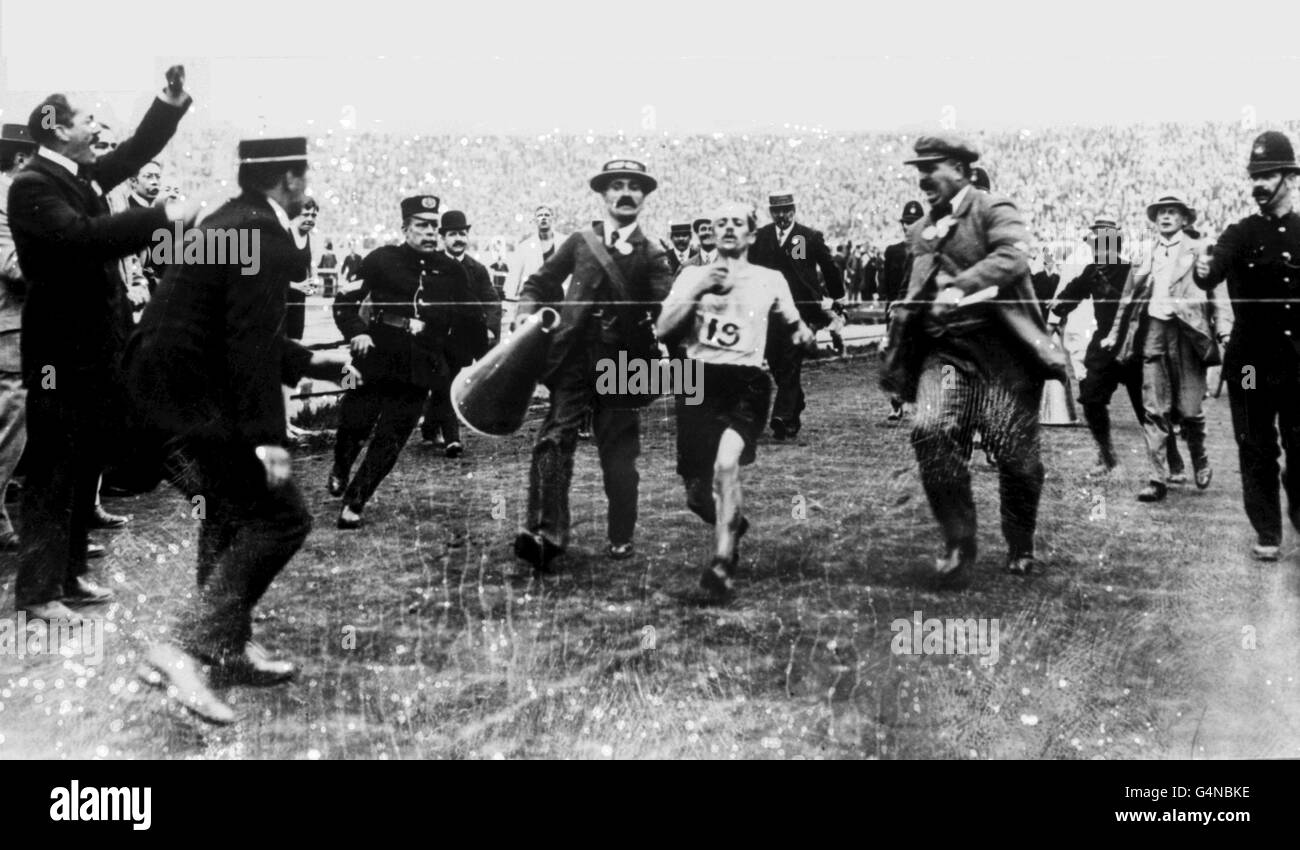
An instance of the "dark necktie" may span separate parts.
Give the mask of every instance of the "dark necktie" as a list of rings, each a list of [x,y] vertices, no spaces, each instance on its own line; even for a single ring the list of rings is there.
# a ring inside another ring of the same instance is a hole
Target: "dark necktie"
[[[612,250],[617,245],[621,234],[617,229],[612,231],[611,238],[609,246]]]

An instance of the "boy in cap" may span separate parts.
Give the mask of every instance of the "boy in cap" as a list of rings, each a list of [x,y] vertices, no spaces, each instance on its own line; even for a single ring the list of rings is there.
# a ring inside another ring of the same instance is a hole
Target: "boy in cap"
[[[665,303],[656,328],[659,337],[669,342],[684,337],[686,357],[703,362],[703,385],[695,404],[682,395],[677,395],[677,468],[686,486],[688,507],[706,522],[716,526],[715,554],[701,577],[701,586],[712,598],[723,599],[730,593],[738,560],[738,542],[749,526],[743,515],[739,468],[754,461],[758,439],[763,430],[771,396],[771,379],[762,366],[770,319],[775,315],[776,333],[789,333],[793,345],[811,344],[814,335],[801,319],[780,272],[749,263],[747,255],[757,224],[753,210],[735,202],[721,206],[712,220],[720,257],[713,265],[687,267],[679,276]]]
[[[1157,226],[1158,238],[1152,252],[1131,270],[1118,310],[1125,320],[1115,322],[1101,347],[1115,351],[1115,360],[1121,367],[1139,358],[1142,372],[1143,429],[1151,465],[1150,479],[1137,496],[1139,501],[1154,502],[1166,498],[1170,475],[1168,445],[1174,438],[1174,422],[1179,423],[1191,456],[1196,487],[1207,489],[1213,474],[1205,444],[1205,421],[1202,406],[1205,395],[1207,367],[1221,363],[1219,346],[1231,331],[1232,315],[1226,300],[1198,288],[1193,280],[1193,267],[1200,247],[1183,229],[1194,222],[1197,214],[1177,193],[1167,192],[1147,206],[1148,218]]]
[[[1254,139],[1247,169],[1258,212],[1227,227],[1216,244],[1211,257],[1201,253],[1194,266],[1195,285],[1210,291],[1225,279],[1237,323],[1224,357],[1234,431],[1238,443],[1245,510],[1258,539],[1251,551],[1256,560],[1271,561],[1279,558],[1283,527],[1279,492],[1279,432],[1287,470],[1282,477],[1291,525],[1300,532],[1300,215],[1296,213],[1299,166],[1290,140],[1278,131],[1267,131]]]

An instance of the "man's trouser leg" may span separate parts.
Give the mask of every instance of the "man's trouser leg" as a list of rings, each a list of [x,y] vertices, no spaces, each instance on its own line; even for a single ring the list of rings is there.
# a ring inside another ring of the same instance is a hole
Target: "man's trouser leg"
[[[639,476],[635,463],[640,451],[639,431],[640,411],[635,409],[616,409],[604,407],[597,398],[593,413],[593,435],[601,463],[604,487],[607,498],[607,525],[609,541],[615,545],[632,542],[637,519]]]
[[[1300,503],[1300,476],[1290,470],[1300,470],[1300,362],[1294,354],[1283,354],[1268,365],[1256,365],[1256,381],[1248,388],[1243,386],[1241,363],[1225,364],[1234,432],[1238,444],[1245,510],[1261,544],[1276,546],[1282,543],[1282,522],[1279,492],[1279,449],[1277,422],[1282,426],[1282,441],[1287,454],[1288,473],[1285,483],[1291,507]]]
[[[334,473],[346,482],[365,442],[374,428],[384,400],[384,391],[381,383],[366,383],[345,392],[339,404],[339,423],[334,454]]]
[[[1174,351],[1177,344],[1177,329],[1174,323],[1148,317],[1148,327],[1143,347],[1142,360],[1143,376],[1142,395],[1145,420],[1143,426],[1151,469],[1149,479],[1163,486],[1169,476],[1168,455],[1168,441],[1172,439],[1171,422],[1175,378],[1171,373],[1176,355]]]
[[[1095,358],[1091,364],[1085,360],[1087,373],[1080,383],[1079,398],[1085,421],[1098,447],[1102,462],[1110,468],[1119,463],[1113,447],[1109,412],[1109,404],[1124,372],[1111,361]],[[1135,411],[1141,421],[1140,388],[1137,388]]]
[[[560,548],[567,548],[570,528],[569,492],[579,428],[591,407],[594,391],[592,374],[585,350],[577,350],[557,370],[550,383],[550,402],[533,450],[530,472],[527,530],[540,535]]]
[[[434,385],[424,405],[422,431],[424,439],[432,440],[434,435],[440,430],[446,444],[461,441],[460,424],[451,401],[451,387],[460,368],[451,368],[445,375],[440,374],[435,378]]]
[[[775,397],[770,419],[782,421],[788,430],[797,431],[801,426],[801,414],[805,406],[801,381],[801,375],[804,352],[802,348],[793,343],[787,327],[781,322],[773,322],[768,337],[766,352],[775,385]]]
[[[26,445],[26,391],[22,385],[21,374],[2,372],[0,376],[0,536],[14,532],[4,501],[5,493]]]
[[[21,547],[15,590],[17,608],[54,601],[63,597],[70,583],[87,572],[86,557],[89,525],[103,459],[102,435],[107,427],[105,409],[93,391],[64,384],[57,388],[29,388],[27,402],[27,475],[23,492]]]
[[[182,614],[177,635],[185,648],[203,659],[241,654],[252,635],[251,611],[274,578],[298,550],[310,531],[313,520],[293,480],[273,490],[267,487],[264,470],[250,446],[208,445],[196,449],[200,486],[209,504],[217,506],[216,514],[227,524],[228,544],[217,553],[209,579]]]
[[[979,424],[981,435],[996,457],[1000,476],[1000,506],[1002,530],[1011,557],[1033,556],[1037,514],[1045,472],[1041,459],[1039,408],[1043,382],[1039,380],[1020,379],[1001,381],[995,378],[993,383],[984,387]]]
[[[372,437],[363,460],[343,496],[344,504],[356,511],[361,510],[368,502],[380,483],[393,468],[402,449],[417,424],[423,403],[428,393],[428,388],[405,384],[389,383],[379,386],[381,401]]]
[[[1176,329],[1177,346],[1171,346],[1175,356],[1171,364],[1174,383],[1172,397],[1173,409],[1178,415],[1182,433],[1191,456],[1194,470],[1202,470],[1210,464],[1205,444],[1205,419],[1203,411],[1203,402],[1207,387],[1206,368],[1194,346],[1189,332]]]
[[[946,549],[974,545],[976,536],[976,516],[968,465],[971,452],[973,430],[978,408],[977,389],[974,379],[932,354],[925,360],[919,380],[911,440],[919,464],[921,480],[934,515],[941,528]]]

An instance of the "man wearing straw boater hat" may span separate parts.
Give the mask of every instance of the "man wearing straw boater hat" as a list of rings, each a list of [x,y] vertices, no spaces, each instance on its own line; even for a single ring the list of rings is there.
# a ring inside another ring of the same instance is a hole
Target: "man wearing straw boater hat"
[[[1123,320],[1115,322],[1102,347],[1116,352],[1116,362],[1122,366],[1136,359],[1142,364],[1143,429],[1151,467],[1149,480],[1136,497],[1143,502],[1161,501],[1166,497],[1170,475],[1168,443],[1174,439],[1173,426],[1178,423],[1191,455],[1196,486],[1200,489],[1208,488],[1213,474],[1205,444],[1205,418],[1202,410],[1208,366],[1220,364],[1219,344],[1230,334],[1233,316],[1224,296],[1200,290],[1193,281],[1193,267],[1201,246],[1183,230],[1196,221],[1196,212],[1179,194],[1167,191],[1146,207],[1148,218],[1156,226],[1158,237],[1149,255],[1136,264],[1130,272],[1118,311]]]
[[[605,201],[606,218],[567,238],[551,258],[523,283],[518,312],[523,318],[550,304],[560,309],[560,325],[554,336],[542,379],[550,391],[549,408],[537,435],[530,468],[527,519],[515,542],[515,553],[539,571],[550,571],[552,561],[568,548],[570,527],[569,492],[579,429],[589,409],[608,502],[606,555],[616,560],[632,557],[638,498],[639,410],[655,397],[645,393],[638,397],[603,395],[597,391],[595,364],[602,360],[659,361],[654,325],[661,303],[672,287],[673,275],[661,247],[643,234],[637,220],[647,197],[658,185],[643,163],[626,158],[607,162],[588,184]],[[572,275],[567,291],[562,284]]]

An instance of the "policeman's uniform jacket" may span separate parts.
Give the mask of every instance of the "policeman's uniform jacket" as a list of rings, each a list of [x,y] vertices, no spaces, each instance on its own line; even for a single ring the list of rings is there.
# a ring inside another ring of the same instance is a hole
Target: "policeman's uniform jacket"
[[[206,245],[209,230],[232,229],[246,239],[258,238],[260,264],[257,274],[245,275],[236,255],[228,263],[170,264],[127,345],[123,363],[137,416],[167,434],[245,446],[285,444],[286,419],[282,386],[296,385],[310,364],[311,352],[284,336],[286,297],[291,279],[300,271],[301,253],[266,198],[258,193],[247,192],[224,204],[198,224]]]
[[[786,279],[793,299],[804,322],[815,329],[827,326],[831,322],[822,306],[823,291],[818,279],[818,269],[821,270],[826,292],[834,299],[844,298],[842,275],[821,233],[796,221],[792,226],[784,245],[778,244],[775,223],[770,223],[758,229],[748,254],[750,262],[780,271]]]
[[[1224,357],[1226,369],[1233,372],[1241,364],[1252,364],[1263,370],[1278,362],[1275,355],[1288,354],[1288,361],[1300,354],[1300,215],[1291,212],[1276,219],[1259,212],[1229,226],[1220,236],[1210,260],[1210,272],[1206,278],[1194,277],[1196,286],[1209,290],[1225,279],[1236,325]]]
[[[363,283],[353,291],[337,294],[333,308],[334,320],[347,341],[361,334],[370,335],[375,346],[355,363],[364,381],[391,381],[429,388],[436,386],[437,375],[445,375],[451,364],[468,363],[481,352],[487,326],[465,268],[442,252],[421,252],[405,244],[378,247],[363,259],[360,275]],[[368,297],[371,303],[369,323],[361,316],[361,304]],[[410,332],[410,319],[420,319],[425,325],[417,335]]]
[[[598,309],[601,313],[600,320],[609,330],[608,344],[622,348],[635,347],[646,330],[654,341],[653,326],[659,306],[669,293],[674,278],[662,248],[646,238],[638,224],[627,240],[630,252],[609,251],[611,258],[631,290],[628,294],[633,303],[604,306],[599,302],[615,302],[617,296],[602,267],[587,245],[581,232],[570,235],[546,263],[525,281],[520,292],[520,316],[526,316],[546,305],[558,306],[561,319],[549,352],[547,365],[541,378],[545,382],[573,351],[586,345],[592,330],[589,323]],[[593,230],[598,239],[604,244],[604,228],[602,223]],[[566,293],[563,283],[572,275]]]
[[[969,190],[951,213],[951,232],[942,235],[930,215],[912,223],[907,232],[912,265],[905,302],[897,305],[882,385],[909,402],[915,401],[917,385],[926,352],[934,346],[930,333],[937,324],[969,350],[979,352],[984,334],[999,334],[1019,356],[1018,360],[1031,378],[1066,380],[1065,352],[1049,333],[1032,286],[1027,255],[1027,233],[1017,207],[1008,198],[980,191]],[[967,295],[997,286],[997,296],[992,300],[951,309],[942,320],[931,319],[930,304],[939,290],[933,278],[941,270],[954,277],[949,284]]]

